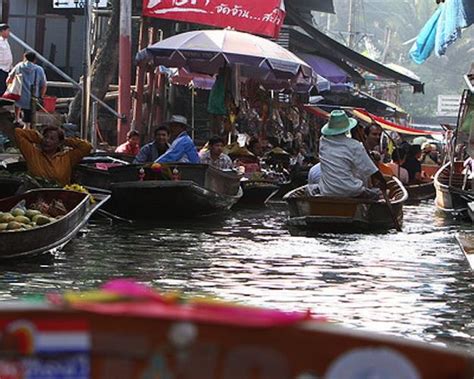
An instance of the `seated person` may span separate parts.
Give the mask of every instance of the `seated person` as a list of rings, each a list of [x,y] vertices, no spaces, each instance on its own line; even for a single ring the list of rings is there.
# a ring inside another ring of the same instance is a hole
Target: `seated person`
[[[133,130],[132,130],[127,133],[127,141],[124,143],[118,146],[115,151],[117,153],[121,153],[133,156],[136,156],[140,151],[140,136],[138,132]]]
[[[231,170],[233,167],[233,163],[229,156],[223,153],[224,148],[225,144],[223,139],[219,137],[215,136],[210,139],[208,143],[208,150],[201,152],[200,157],[201,163],[210,165],[221,170]]]
[[[151,142],[143,146],[136,157],[133,163],[141,164],[151,162],[153,162],[167,151],[169,147],[169,130],[167,126],[163,125],[155,129],[154,134],[154,141]]]
[[[382,162],[382,158],[380,153],[376,151],[373,151],[370,153],[374,161],[378,167],[378,168],[383,175],[390,176],[390,177],[394,176],[394,172],[393,172],[391,167],[386,164]]]
[[[169,149],[154,162],[163,163],[179,162],[186,163],[200,163],[200,159],[196,148],[193,141],[189,136],[186,131],[188,127],[186,118],[175,114],[168,122],[170,132],[170,136],[173,141]]]
[[[386,184],[382,175],[377,167],[368,155],[362,143],[346,135],[349,131],[357,126],[357,122],[354,118],[349,118],[343,110],[333,110],[331,114],[329,122],[321,129],[322,136],[320,143],[320,150],[319,155],[322,173],[319,185],[320,191],[323,196],[356,197],[375,199],[379,199],[381,193],[379,189],[369,188],[369,180],[371,179],[378,183],[382,190],[386,190]]]
[[[76,165],[86,156],[91,152],[92,146],[89,142],[76,138],[65,138],[63,130],[55,126],[46,126],[40,135],[36,130],[21,129],[19,128],[15,129],[15,136],[16,142],[27,164],[28,171],[31,175],[49,180],[54,181],[63,186],[69,184],[71,180],[72,169]]]
[[[425,143],[422,147],[422,152],[421,163],[427,165],[433,165],[437,166],[440,165],[439,156],[436,145],[428,143]]]
[[[409,184],[409,175],[407,170],[403,167],[402,167],[405,162],[406,154],[405,150],[401,148],[396,148],[392,153],[392,161],[388,164],[391,168],[396,177],[400,179],[403,184]]]
[[[410,145],[404,164],[402,166],[408,171],[409,177],[409,183],[418,183],[423,181],[422,171],[422,167],[420,161],[422,153],[420,145]]]

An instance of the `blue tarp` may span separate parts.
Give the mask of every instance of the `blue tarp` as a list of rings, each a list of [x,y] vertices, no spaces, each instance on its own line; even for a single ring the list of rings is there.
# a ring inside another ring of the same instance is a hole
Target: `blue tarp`
[[[409,53],[411,57],[416,63],[421,64],[435,51],[436,55],[441,56],[445,54],[448,47],[461,37],[461,31],[474,23],[474,0],[449,0],[439,6],[435,12],[422,29]]]

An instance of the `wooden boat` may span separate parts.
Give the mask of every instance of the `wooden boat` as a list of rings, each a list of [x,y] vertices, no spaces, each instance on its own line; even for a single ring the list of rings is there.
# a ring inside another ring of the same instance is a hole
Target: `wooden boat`
[[[429,182],[416,184],[412,184],[405,186],[408,193],[408,199],[407,203],[414,204],[418,203],[421,201],[433,199],[435,198],[436,193],[434,185],[434,181]]]
[[[467,260],[472,271],[473,270],[474,271],[474,233],[464,232],[462,233],[457,233],[456,238],[461,248],[461,249]]]
[[[55,200],[61,200],[68,211],[66,215],[54,222],[27,230],[4,232],[0,233],[0,259],[32,256],[54,251],[60,249],[68,243],[79,231],[87,222],[91,215],[107,200],[109,196],[104,196],[96,197],[96,202],[92,205],[87,194],[59,189],[38,189],[28,191],[20,195],[7,198],[0,200],[0,211],[7,212],[17,205],[20,201],[25,200],[27,208],[30,204],[42,199],[48,202]]]
[[[288,222],[289,226],[316,232],[327,231],[378,230],[390,229],[395,227],[391,213],[384,200],[371,200],[354,198],[328,197],[319,195],[311,196],[307,194],[307,185],[289,192],[284,198],[288,204],[290,216]],[[400,225],[402,224],[403,214],[403,205],[408,197],[407,191],[397,178],[393,178],[388,183],[389,193],[392,209]]]
[[[267,201],[271,197],[279,191],[280,185],[273,181],[263,180],[247,180],[245,179],[241,181],[241,185],[243,193],[242,197],[239,201],[239,205],[264,205]]]
[[[256,321],[252,318],[243,323],[216,316],[211,307],[207,312],[197,312],[189,303],[172,311],[157,303],[138,301],[134,303],[85,304],[66,309],[41,303],[5,302],[0,311],[0,322],[2,362],[0,369],[0,377],[22,377],[11,375],[21,370],[29,372],[32,367],[37,377],[65,377],[59,372],[68,372],[68,378],[90,378],[94,379],[115,378],[247,379],[323,378],[327,379],[356,378],[393,378],[466,379],[474,376],[474,358],[471,354],[452,347],[448,348],[396,337],[351,329],[321,320],[272,323],[264,318]],[[51,346],[45,345],[45,341],[51,341]],[[65,338],[53,338],[59,335]]]
[[[119,167],[113,167],[108,170],[98,170],[92,167],[81,165],[77,171],[78,182],[89,187],[110,190],[111,198],[107,209],[123,217],[135,219],[144,218],[151,219],[176,218],[198,216],[203,216],[230,209],[242,196],[242,191],[240,187],[240,176],[233,172],[223,171],[204,164],[192,164],[178,163],[167,166],[170,170],[178,169],[180,180],[164,180],[162,175],[155,175],[150,168],[145,168],[145,180],[139,180],[139,170],[144,166],[140,165],[127,165]]]
[[[448,163],[441,167],[435,176],[434,183],[436,194],[435,203],[437,208],[444,213],[455,217],[468,218],[468,202],[474,200],[474,196],[470,193],[471,187],[471,181],[467,179],[462,172],[463,166],[463,162],[455,162],[454,165],[453,175],[450,187],[450,178],[451,164]]]

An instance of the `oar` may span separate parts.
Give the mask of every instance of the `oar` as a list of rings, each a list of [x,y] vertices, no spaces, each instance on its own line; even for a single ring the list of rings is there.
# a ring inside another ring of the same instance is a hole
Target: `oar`
[[[388,208],[394,225],[397,231],[401,232],[402,230],[401,226],[395,214],[391,203],[387,193],[385,193],[387,192],[382,190],[382,193],[385,201]]]
[[[133,224],[133,221],[131,220],[120,217],[102,209],[99,209],[95,212],[102,216],[110,219],[114,221],[122,222],[124,223]]]

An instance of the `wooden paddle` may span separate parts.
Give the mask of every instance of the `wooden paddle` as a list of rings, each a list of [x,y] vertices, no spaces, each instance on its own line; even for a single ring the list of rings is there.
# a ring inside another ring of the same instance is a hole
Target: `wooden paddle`
[[[401,232],[402,230],[401,226],[394,212],[392,205],[388,196],[387,192],[382,190],[382,193],[385,201],[388,208],[394,225],[397,231]]]

